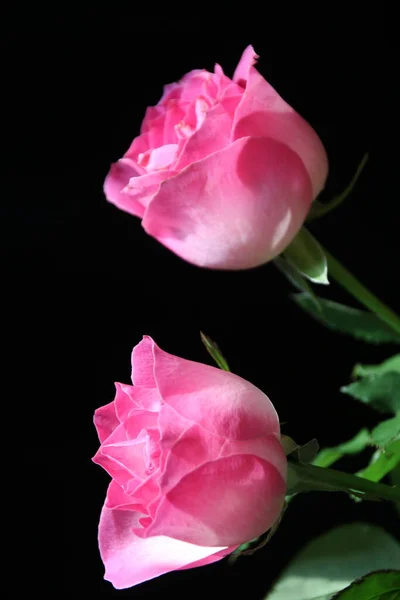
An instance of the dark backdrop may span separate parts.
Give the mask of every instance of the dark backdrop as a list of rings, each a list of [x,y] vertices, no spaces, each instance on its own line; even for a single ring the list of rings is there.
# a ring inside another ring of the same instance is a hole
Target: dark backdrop
[[[167,575],[132,590],[116,592],[103,578],[103,568],[97,551],[96,528],[109,477],[90,461],[98,445],[91,418],[95,408],[112,400],[114,381],[129,382],[131,348],[147,333],[165,350],[198,361],[211,362],[198,337],[201,329],[218,341],[234,371],[262,388],[276,404],[286,433],[303,443],[316,436],[322,445],[335,444],[355,434],[362,425],[374,425],[376,414],[337,391],[347,382],[354,362],[375,363],[391,355],[391,346],[369,346],[325,330],[305,316],[289,299],[290,286],[271,264],[242,273],[205,271],[186,264],[145,234],[138,219],[119,211],[103,199],[102,184],[110,163],[122,155],[138,131],[146,106],[158,102],[163,84],[174,81],[193,68],[212,68],[216,61],[231,75],[244,48],[251,42],[260,56],[259,70],[316,129],[330,154],[330,173],[325,194],[326,199],[344,188],[367,150],[371,160],[350,199],[339,209],[311,227],[325,245],[393,308],[400,310],[398,278],[398,169],[396,104],[395,38],[384,2],[375,8],[323,2],[318,10],[283,7],[281,11],[242,6],[240,12],[225,8],[226,20],[217,19],[211,4],[170,10],[169,14],[133,7],[130,11],[106,3],[104,9],[20,9],[6,15],[2,25],[3,78],[7,105],[2,114],[6,135],[3,184],[1,249],[3,261],[4,298],[12,301],[4,314],[4,328],[12,334],[17,369],[11,401],[14,424],[17,419],[18,484],[12,495],[21,502],[22,544],[14,557],[23,559],[23,573],[13,581],[16,591],[22,585],[39,596],[148,598],[170,594],[177,598],[202,597],[261,598],[282,567],[303,542],[329,526],[362,518],[396,531],[394,509],[374,503],[357,505],[345,496],[310,494],[295,501],[272,543],[251,558],[241,558],[233,569],[224,561],[205,568]],[[355,305],[334,283],[325,295]],[[362,461],[343,461],[342,468],[358,468]]]

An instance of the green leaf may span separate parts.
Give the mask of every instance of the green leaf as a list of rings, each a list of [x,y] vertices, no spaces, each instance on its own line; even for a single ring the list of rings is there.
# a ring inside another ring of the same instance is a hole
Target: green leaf
[[[342,590],[356,579],[363,576],[372,571],[387,569],[396,569],[400,564],[400,544],[388,533],[377,526],[364,523],[354,523],[335,528],[313,540],[300,551],[282,573],[272,592],[267,596],[267,600],[314,600],[331,599],[333,594]]]
[[[391,442],[399,438],[400,434],[400,411],[396,416],[390,419],[383,421],[374,428],[371,433],[371,437],[375,443],[382,448],[384,448]]]
[[[384,451],[377,450],[374,454],[369,465],[364,469],[358,472],[357,475],[371,481],[378,482],[400,464],[400,440],[396,440],[388,445]]]
[[[400,411],[400,373],[393,372],[384,372],[380,375],[369,375],[349,385],[340,388],[341,391],[384,413],[391,412],[396,413]]]
[[[395,372],[400,373],[400,354],[397,354],[377,365],[368,365],[356,364],[353,369],[352,376],[356,378],[366,377],[372,375],[380,375],[389,372]]]
[[[400,487],[400,464],[399,464],[392,470],[390,475],[392,483],[395,486]]]
[[[319,447],[318,441],[315,438],[305,444],[296,448],[293,453],[296,457],[297,461],[303,464],[307,464],[312,463],[318,453]]]
[[[203,343],[207,350],[218,366],[222,369],[226,371],[230,371],[230,369],[227,362],[223,356],[217,344],[209,337],[202,332],[200,332],[201,339]]]
[[[317,299],[323,311],[316,310],[315,304],[307,294],[301,293],[291,295],[297,305],[323,325],[338,332],[351,335],[356,338],[371,343],[395,343],[400,344],[400,335],[392,330],[392,328],[374,314],[369,312],[357,309],[332,301],[321,298]]]
[[[327,277],[328,271],[326,257],[321,247],[317,241],[308,230],[303,227],[291,243],[286,249],[284,253],[285,257],[298,272],[302,275],[314,283],[321,284],[330,284]]]
[[[306,293],[313,301],[317,310],[321,312],[321,307],[318,299],[310,285],[300,272],[288,261],[281,257],[277,257],[274,261],[275,266],[285,275],[292,285],[302,292]]]
[[[327,468],[345,455],[349,455],[356,454],[364,450],[367,446],[371,444],[371,435],[367,429],[363,429],[358,432],[354,438],[337,446],[323,449],[317,455],[313,462],[314,465]]]
[[[392,485],[393,485],[400,488],[400,462],[390,473],[390,478]],[[397,504],[397,510],[400,516],[400,504]]]
[[[383,570],[370,573],[354,582],[347,588],[341,592],[333,596],[333,600],[399,600],[400,596],[400,570]]]
[[[351,181],[344,191],[340,195],[335,197],[327,204],[323,204],[318,201],[314,201],[312,205],[308,216],[307,221],[311,221],[312,220],[323,216],[340,205],[350,194],[355,186],[360,175],[368,159],[368,152],[363,156],[362,160],[358,166],[356,172]]]

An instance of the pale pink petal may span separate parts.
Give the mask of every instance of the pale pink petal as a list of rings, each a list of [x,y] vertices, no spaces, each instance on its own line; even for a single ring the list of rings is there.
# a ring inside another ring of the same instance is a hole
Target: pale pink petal
[[[226,79],[228,80],[223,83],[221,95],[219,99],[221,101],[225,99],[232,98],[236,98],[238,103],[239,102],[244,93],[243,89],[238,84],[231,81],[232,80]]]
[[[153,125],[154,127],[154,122],[161,116],[165,114],[165,108],[162,106],[152,106],[147,108],[145,114],[141,127],[140,134],[146,133],[150,130]]]
[[[164,494],[177,485],[183,477],[203,464],[220,457],[221,450],[224,445],[224,441],[219,437],[213,435],[203,428],[196,424],[191,424],[171,446],[164,464],[162,468],[163,472],[159,482],[163,493]],[[168,407],[164,406],[163,410]],[[172,411],[171,407],[167,408]]]
[[[252,66],[251,52],[250,47],[244,52],[246,56],[239,66],[238,77],[245,78],[247,82],[242,99],[236,111],[234,125],[232,131],[232,140],[248,136],[265,136],[281,142],[287,145],[300,156],[309,174],[313,188],[313,198],[317,196],[324,187],[328,172],[328,160],[323,144],[314,129],[291,107],[287,104],[270,84]]]
[[[178,144],[167,144],[149,151],[148,157],[149,156],[148,160],[146,161],[145,168],[150,172],[156,170],[165,169],[172,164],[175,160],[178,148]],[[140,159],[139,157],[139,165],[140,163]]]
[[[94,423],[99,439],[101,443],[107,439],[120,424],[116,411],[114,401],[108,404],[97,409],[94,414]]]
[[[121,207],[128,212],[134,213],[131,208],[133,206],[141,206],[142,213],[157,192],[161,183],[168,177],[173,175],[175,173],[164,169],[163,171],[156,171],[136,177],[132,177],[122,191],[121,198],[120,196]]]
[[[159,191],[149,205],[142,222],[146,231],[182,258],[199,266],[226,269],[244,269],[260,265],[272,259],[283,251],[299,230],[306,216],[312,200],[312,191],[309,177],[302,161],[288,146],[268,138],[242,138],[223,149],[190,165],[177,175],[163,182]]]
[[[275,433],[265,437],[248,440],[229,441],[222,446],[219,457],[222,458],[232,456],[236,454],[244,455],[249,454],[261,458],[272,465],[286,482],[287,478],[287,460],[284,449],[280,441],[280,435]]]
[[[157,106],[165,107],[163,106],[168,106],[168,103],[172,100],[177,100],[180,98],[182,90],[182,84],[174,82],[173,83],[165,85],[163,89],[163,94]]]
[[[124,510],[133,510],[137,511],[137,503],[135,503],[131,496],[127,494],[124,490],[116,481],[112,480],[109,485],[107,492],[106,501],[106,506],[111,509],[120,508],[124,508]],[[136,485],[140,485],[140,480],[138,480]]]
[[[170,406],[164,403],[160,410],[158,418],[158,425],[160,432],[160,444],[162,451],[160,459],[160,469],[163,471],[171,449],[174,445],[187,429],[191,427],[192,423],[178,413]]]
[[[217,460],[204,464],[184,477],[161,501],[154,520],[146,530],[146,536],[163,535],[205,546],[221,545],[234,546],[256,538],[270,528],[279,516],[283,506],[286,485],[280,474],[271,464],[251,455],[240,455]]]
[[[149,131],[136,137],[132,142],[129,148],[125,154],[123,158],[126,159],[130,159],[136,166],[137,170],[139,174],[145,174],[147,171],[138,164],[138,156],[148,151],[151,147],[149,137]]]
[[[149,427],[146,431],[146,443],[144,456],[146,468],[147,472],[151,474],[158,468],[160,460],[161,451],[160,444],[160,433],[156,426],[152,428]]]
[[[107,470],[113,478],[118,480],[112,471],[117,464],[118,472],[122,466],[127,472],[130,477],[145,479],[148,475],[146,468],[144,458],[145,440],[138,440],[128,440],[121,442],[116,442],[112,444],[103,444],[101,451],[101,455],[103,459],[99,456],[97,462]],[[126,483],[126,479],[124,476],[124,486]]]
[[[124,423],[129,439],[136,439],[141,431],[146,429],[155,427],[157,426],[158,416],[156,412],[144,411],[140,411],[134,410],[127,419]]]
[[[144,514],[151,514],[148,507],[151,503],[157,499],[160,491],[158,484],[156,480],[159,473],[153,472],[145,479],[138,483],[137,480],[133,479],[129,482],[126,488],[126,492],[131,496],[133,501],[140,503],[141,507],[141,512]]]
[[[211,76],[207,78],[204,82],[203,93],[209,101],[213,104],[216,100],[218,96],[218,78],[215,74],[211,74]]]
[[[207,94],[208,86],[209,82],[212,82],[214,75],[204,70],[195,70],[184,76],[181,81],[183,85],[180,98],[183,101],[194,101],[199,96]]]
[[[132,409],[139,407],[135,404],[129,391],[134,389],[133,386],[128,386],[124,384],[119,383],[115,383],[116,390],[116,394],[114,400],[115,411],[117,415],[120,422],[124,422],[127,418]]]
[[[251,67],[255,65],[259,56],[255,52],[253,47],[250,44],[245,50],[242,55],[237,67],[234,73],[233,81],[237,83],[242,87],[246,86],[250,71]]]
[[[161,405],[161,398],[157,389],[158,388],[152,388],[129,386],[123,388],[125,392],[129,395],[133,403],[135,404],[137,408],[147,411],[154,412],[159,412]]]
[[[184,119],[179,125],[184,128],[189,128],[192,134],[199,128],[204,120],[206,115],[208,111],[212,106],[212,104],[206,100],[206,98],[202,95],[198,95],[192,102],[188,104]]]
[[[232,130],[233,120],[234,116],[237,108],[241,100],[242,95],[234,95],[232,96],[228,96],[221,98],[220,104],[224,109],[226,113],[228,113],[231,117],[231,128]]]
[[[144,336],[140,343],[135,346],[132,352],[131,360],[132,368],[131,378],[134,385],[139,387],[152,388],[156,387],[156,384],[154,376],[154,358],[153,349],[155,344],[150,336]]]
[[[225,147],[230,144],[230,138],[232,123],[232,119],[223,106],[220,104],[209,110],[205,119],[202,125],[188,140],[174,167],[175,171],[181,170],[188,165],[201,159]]]
[[[111,582],[116,589],[128,588],[171,571],[191,566],[199,566],[199,563],[206,564],[206,559],[214,555],[223,558],[224,547],[203,547],[162,536],[152,537],[145,539],[139,538],[133,534],[132,530],[137,527],[138,515],[130,511],[112,510],[104,506],[101,515],[99,527],[99,544],[101,556],[105,567],[105,579]]]
[[[125,489],[132,477],[135,479],[146,479],[148,475],[145,464],[144,455],[146,440],[144,435],[139,439],[130,440],[127,434],[125,424],[120,424],[101,446],[95,455],[92,460],[104,468],[110,475],[114,479]]]
[[[119,208],[126,211],[135,216],[142,218],[144,214],[144,206],[139,202],[138,197],[127,195],[124,189],[132,178],[136,178],[139,174],[139,170],[135,163],[129,159],[124,158],[111,165],[110,170],[106,177],[104,184],[104,193],[108,201],[112,203]]]
[[[183,433],[171,448],[166,461],[160,481],[160,486],[164,493],[168,492],[173,487],[186,475],[201,465],[220,458],[226,458],[236,455],[251,455],[262,459],[276,468],[285,481],[287,476],[287,460],[281,444],[275,435],[270,435],[260,438],[246,440],[222,442],[220,438],[207,432],[204,428],[194,424]]]
[[[214,76],[214,80],[217,87],[217,91],[215,97],[218,102],[227,97],[237,96],[241,96],[243,93],[243,88],[241,87],[230,79],[223,73],[219,73]]]
[[[153,350],[155,358],[155,376],[158,388],[163,400],[181,415],[216,435],[232,439],[251,439],[279,432],[279,420],[275,409],[266,395],[252,384],[234,374],[210,366],[180,358],[163,351],[154,343]]]
[[[177,142],[177,138],[176,127],[183,119],[187,108],[186,103],[179,103],[170,107],[166,113],[164,121],[164,144],[173,144]]]
[[[164,130],[165,116],[163,115],[154,121],[148,131],[148,136],[149,144],[150,148],[156,148],[162,146],[166,143],[164,136]]]
[[[218,561],[224,558],[230,554],[238,548],[237,544],[236,546],[232,546],[220,551],[205,558],[199,560],[193,563],[187,565],[176,570],[184,570],[193,568],[207,565]]]
[[[105,470],[123,486],[125,487],[131,477],[138,477],[142,479],[148,477],[144,471],[145,467],[144,462],[144,453],[145,440],[143,437],[139,440],[131,440],[127,434],[125,423],[121,423],[103,443],[92,460],[97,464],[101,465]]]

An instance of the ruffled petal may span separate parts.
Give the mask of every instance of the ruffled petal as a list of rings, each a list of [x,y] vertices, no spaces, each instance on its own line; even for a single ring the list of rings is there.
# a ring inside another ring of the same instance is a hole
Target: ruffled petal
[[[296,152],[303,162],[309,174],[313,188],[313,199],[317,196],[324,187],[328,172],[328,161],[325,149],[315,130],[288,104],[281,97],[276,91],[260,74],[253,66],[258,57],[250,45],[245,51],[234,77],[238,81],[245,81],[245,90],[235,115],[235,121],[232,132],[232,140],[248,136],[264,136],[283,143]]]
[[[180,415],[215,435],[231,440],[246,440],[279,433],[280,428],[278,416],[274,407],[266,395],[252,384],[232,373],[199,363],[186,360],[163,351],[152,341],[155,360],[154,371],[158,389],[163,400]]]
[[[237,545],[256,538],[269,529],[277,519],[282,509],[286,488],[285,482],[276,469],[269,463],[251,455],[239,455],[220,459],[204,464],[188,474],[169,492],[161,499],[154,521],[146,529],[146,536],[163,535],[205,546],[222,545],[227,547]]]
[[[116,411],[114,401],[108,404],[97,409],[94,414],[94,423],[100,442],[103,443],[113,432],[120,424]]]
[[[105,579],[111,582],[116,589],[128,588],[171,571],[206,564],[222,558],[227,548],[221,547],[209,547],[199,546],[163,536],[151,537],[145,539],[137,537],[132,531],[137,527],[139,515],[131,511],[117,510],[112,510],[104,506],[101,515],[99,527],[99,546],[102,559],[105,566]]]
[[[309,176],[299,156],[284,144],[267,138],[241,138],[227,147],[189,165],[177,175],[163,182],[160,189],[149,205],[142,222],[146,231],[183,259],[199,266],[226,269],[246,269],[265,263],[281,253],[294,237],[302,225],[312,201],[312,190]]]
[[[232,118],[223,105],[218,104],[208,112],[202,126],[190,136],[174,167],[174,171],[178,171],[190,164],[206,157],[230,144],[230,139],[232,123]]]
[[[106,177],[104,184],[104,193],[108,201],[112,203],[119,208],[126,211],[135,216],[142,218],[144,214],[144,206],[135,195],[128,196],[124,190],[132,178],[137,178],[140,172],[136,164],[130,159],[124,158],[111,165],[109,172]]]
[[[142,341],[134,347],[131,358],[132,370],[131,378],[134,385],[139,387],[150,388],[155,388],[156,384],[154,376],[154,353],[153,355],[154,342],[150,336],[143,336]]]

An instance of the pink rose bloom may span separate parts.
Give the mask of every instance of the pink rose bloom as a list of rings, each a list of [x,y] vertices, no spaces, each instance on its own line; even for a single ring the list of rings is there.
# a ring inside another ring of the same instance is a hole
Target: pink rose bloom
[[[165,86],[162,98],[156,106],[147,109],[140,133],[122,159],[112,166],[103,186],[107,199],[121,209],[142,219],[142,225],[147,232],[183,259],[202,267],[225,269],[246,269],[265,263],[281,253],[300,229],[312,202],[324,186],[328,170],[326,153],[320,139],[310,125],[286,103],[254,67],[258,57],[250,45],[244,52],[231,81],[217,64],[213,73],[202,70],[191,71],[178,82]]]
[[[257,537],[270,528],[279,516],[284,502],[287,462],[280,440],[280,429],[277,413],[266,395],[250,383],[235,375],[210,366],[182,359],[162,351],[148,335],[132,350],[132,376],[133,386],[117,383],[115,401],[96,410],[94,419],[101,445],[93,460],[104,468],[112,478],[100,519],[99,530],[99,548],[105,567],[105,577],[118,589],[129,587],[171,571],[201,566],[220,560],[243,543]]]

